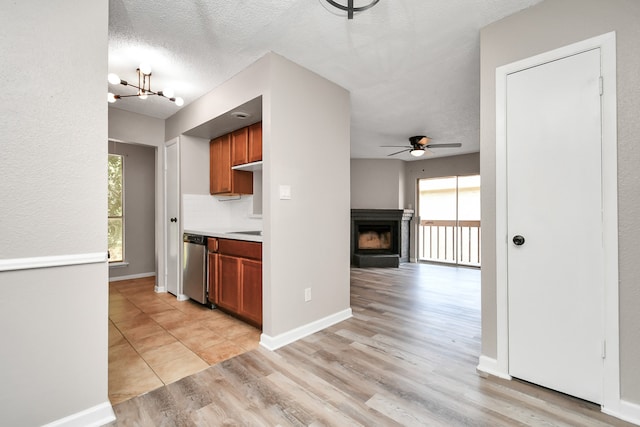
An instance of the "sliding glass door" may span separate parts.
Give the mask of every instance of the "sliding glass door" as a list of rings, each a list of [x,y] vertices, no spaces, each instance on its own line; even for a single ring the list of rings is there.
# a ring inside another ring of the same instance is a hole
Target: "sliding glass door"
[[[480,215],[480,175],[458,176],[442,178],[422,179],[418,181],[418,213],[420,217],[418,248],[419,260],[474,266],[480,266],[480,244],[481,238]]]

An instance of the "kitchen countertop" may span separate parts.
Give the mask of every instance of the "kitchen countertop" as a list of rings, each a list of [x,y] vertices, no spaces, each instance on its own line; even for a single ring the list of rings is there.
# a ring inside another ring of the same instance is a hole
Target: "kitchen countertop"
[[[254,242],[263,242],[263,236],[261,235],[243,234],[242,231],[252,231],[245,229],[219,229],[199,228],[197,229],[185,229],[184,233],[194,234],[201,235],[209,237],[213,237],[237,240],[249,241]]]

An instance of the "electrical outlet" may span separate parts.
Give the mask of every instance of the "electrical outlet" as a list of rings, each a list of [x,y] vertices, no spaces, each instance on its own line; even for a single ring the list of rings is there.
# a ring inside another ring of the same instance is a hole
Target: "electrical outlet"
[[[305,288],[305,292],[304,297],[305,302],[307,302],[311,300],[311,288]]]

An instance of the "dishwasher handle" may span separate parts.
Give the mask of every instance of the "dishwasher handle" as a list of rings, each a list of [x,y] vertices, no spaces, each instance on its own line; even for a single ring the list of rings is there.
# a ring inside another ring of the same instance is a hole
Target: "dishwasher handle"
[[[183,241],[187,243],[190,243],[200,245],[207,245],[207,237],[205,236],[192,234],[188,233],[184,233],[183,236]]]

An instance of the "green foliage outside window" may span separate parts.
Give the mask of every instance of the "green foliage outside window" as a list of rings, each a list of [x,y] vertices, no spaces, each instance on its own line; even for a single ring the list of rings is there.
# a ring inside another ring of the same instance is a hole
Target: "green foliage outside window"
[[[108,159],[108,236],[109,262],[122,262],[124,259],[123,234],[123,157],[120,155],[109,154]]]

